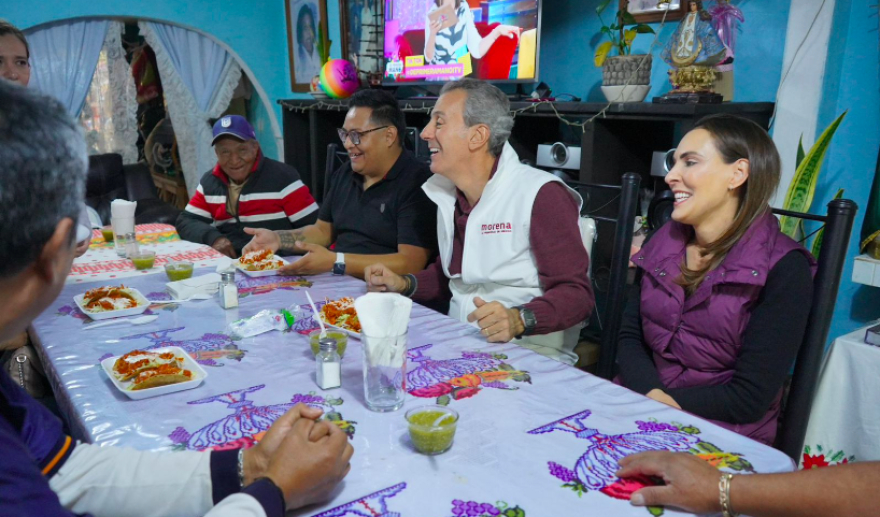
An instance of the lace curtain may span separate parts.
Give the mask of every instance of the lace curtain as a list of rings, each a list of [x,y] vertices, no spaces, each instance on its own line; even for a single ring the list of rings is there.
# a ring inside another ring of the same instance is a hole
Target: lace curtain
[[[154,22],[139,22],[140,31],[155,53],[164,91],[168,112],[176,135],[183,173],[189,195],[192,196],[198,186],[201,175],[212,169],[216,162],[211,143],[211,129],[209,119],[218,118],[228,106],[241,75],[241,69],[232,56],[208,37],[187,29]]]
[[[122,42],[123,22],[110,21],[92,81],[80,117],[80,122],[84,130],[90,154],[117,153],[121,155],[125,164],[136,163],[138,158],[137,144],[138,134],[137,119],[136,86],[132,77],[130,66],[125,58],[125,52]]]

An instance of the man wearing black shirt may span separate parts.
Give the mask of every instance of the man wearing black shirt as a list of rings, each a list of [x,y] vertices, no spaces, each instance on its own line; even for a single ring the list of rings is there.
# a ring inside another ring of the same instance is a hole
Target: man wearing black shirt
[[[436,209],[420,188],[430,176],[429,167],[403,148],[402,140],[405,129],[404,116],[392,94],[376,90],[361,90],[351,98],[343,127],[339,129],[339,135],[351,160],[328,177],[329,189],[320,209],[317,223],[296,230],[280,231],[246,228],[245,232],[255,236],[242,252],[266,249],[291,253],[305,253],[304,257],[282,268],[280,273],[305,275],[329,272],[362,277],[365,267],[380,261],[399,274],[414,273],[423,269],[436,250]],[[333,252],[327,248],[336,242]]]

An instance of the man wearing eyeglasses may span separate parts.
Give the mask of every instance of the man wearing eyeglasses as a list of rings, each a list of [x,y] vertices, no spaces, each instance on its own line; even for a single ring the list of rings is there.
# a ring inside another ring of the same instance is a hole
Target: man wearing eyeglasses
[[[436,210],[420,187],[430,176],[429,168],[403,147],[402,140],[406,126],[403,114],[392,94],[377,90],[361,90],[353,96],[342,128],[337,131],[350,160],[328,178],[328,189],[315,224],[293,231],[274,231],[246,228],[246,232],[255,236],[244,252],[263,249],[282,250],[287,253],[305,253],[305,256],[281,269],[282,274],[308,275],[330,272],[363,278],[364,267],[379,261],[400,274],[415,273],[424,268],[436,249]],[[336,247],[332,250],[328,249],[334,242]]]
[[[221,117],[213,126],[213,145],[218,161],[214,169],[203,176],[197,190],[175,223],[181,239],[206,244],[232,258],[236,258],[251,238],[243,230],[247,226],[257,225],[270,230],[290,230],[314,223],[317,219],[318,207],[296,170],[290,166],[263,156],[253,128],[244,117],[234,115]]]

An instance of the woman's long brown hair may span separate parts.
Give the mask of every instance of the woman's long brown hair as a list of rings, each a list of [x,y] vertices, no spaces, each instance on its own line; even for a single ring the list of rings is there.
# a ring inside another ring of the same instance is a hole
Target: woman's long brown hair
[[[735,217],[731,225],[720,238],[699,251],[702,257],[710,257],[703,267],[696,270],[688,269],[685,259],[681,266],[681,276],[676,280],[689,295],[696,291],[708,273],[720,265],[728,253],[754,222],[769,210],[769,202],[780,181],[781,167],[780,157],[774,143],[766,131],[755,122],[741,117],[723,114],[709,116],[699,121],[694,129],[703,129],[710,133],[714,145],[725,164],[731,164],[742,159],[749,160],[749,174],[747,180],[738,188],[739,206]]]

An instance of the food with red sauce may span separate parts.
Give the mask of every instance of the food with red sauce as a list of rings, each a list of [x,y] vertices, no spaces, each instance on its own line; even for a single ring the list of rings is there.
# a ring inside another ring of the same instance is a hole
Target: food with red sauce
[[[107,286],[90,289],[84,294],[82,305],[86,311],[94,313],[119,310],[131,309],[139,306],[138,300],[132,295],[130,290],[123,285],[117,286]]]
[[[241,257],[238,261],[241,268],[248,271],[254,271],[277,270],[285,264],[281,260],[276,258],[273,252],[269,250],[261,250],[247,253]]]
[[[182,368],[185,358],[172,352],[155,352],[139,350],[134,350],[120,357],[114,362],[113,373],[119,381],[131,381],[131,385],[127,389],[138,390],[184,382],[192,379],[192,372]]]

